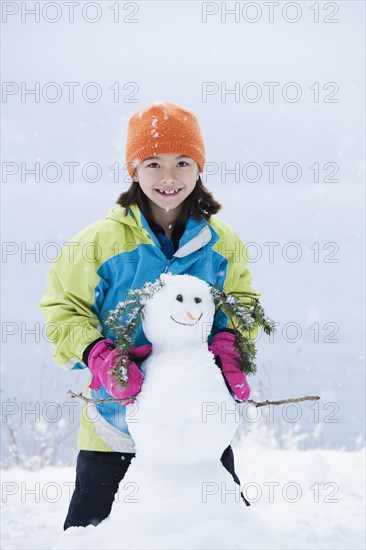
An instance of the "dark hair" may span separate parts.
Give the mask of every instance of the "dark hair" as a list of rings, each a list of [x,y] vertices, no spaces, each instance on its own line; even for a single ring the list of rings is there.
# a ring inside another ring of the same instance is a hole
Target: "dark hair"
[[[203,218],[207,220],[213,215],[217,213],[223,207],[220,203],[216,201],[212,194],[203,184],[200,175],[194,189],[184,201],[182,209],[176,224],[186,225],[189,215],[191,215],[198,221]],[[151,219],[152,215],[147,197],[142,190],[138,182],[133,181],[127,191],[122,193],[118,198],[116,203],[125,209],[125,215],[128,216],[128,208],[133,204],[137,204],[144,216]]]

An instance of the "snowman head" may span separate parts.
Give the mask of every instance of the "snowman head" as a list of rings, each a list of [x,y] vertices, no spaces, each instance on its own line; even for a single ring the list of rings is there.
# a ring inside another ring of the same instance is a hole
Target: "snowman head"
[[[276,331],[276,323],[267,317],[257,298],[241,292],[240,296],[256,302],[247,309],[238,296],[228,295],[222,290],[216,287],[210,287],[207,282],[190,275],[181,275],[163,274],[154,282],[146,282],[142,288],[130,289],[124,301],[118,303],[115,309],[110,311],[104,321],[115,338],[119,355],[114,368],[110,371],[123,387],[127,386],[128,358],[133,342],[133,338],[142,320],[145,334],[155,348],[180,349],[189,345],[205,345],[212,328],[215,307],[221,308],[230,320],[235,333],[235,344],[242,357],[242,368],[248,375],[256,372],[255,356],[256,350],[254,342],[243,333],[257,327],[262,328],[267,335]]]
[[[160,278],[161,284],[160,290],[153,295],[145,304],[143,326],[146,336],[153,345],[168,348],[180,348],[193,345],[205,344],[211,331],[215,309],[214,301],[209,285],[204,281],[196,277],[188,275],[180,275],[162,274]]]

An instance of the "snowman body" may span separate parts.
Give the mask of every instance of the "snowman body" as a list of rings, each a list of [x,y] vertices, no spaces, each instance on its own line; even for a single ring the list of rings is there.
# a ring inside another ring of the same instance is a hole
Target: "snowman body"
[[[222,453],[234,435],[238,425],[238,418],[235,403],[229,393],[221,373],[205,343],[204,348],[186,349],[160,352],[154,350],[144,365],[145,375],[143,388],[135,404],[128,408],[127,415],[129,430],[134,440],[138,454],[148,456],[150,461],[155,461],[160,464],[187,464],[200,462],[212,459],[220,459]]]
[[[214,313],[214,305],[208,284],[201,280],[188,275],[176,276],[167,275],[163,277],[164,287],[145,305],[144,331],[152,346],[152,353],[143,364],[144,378],[142,389],[134,404],[126,406],[126,420],[136,447],[136,455],[120,485],[120,503],[115,506],[111,519],[122,514],[123,518],[149,529],[160,524],[163,516],[170,529],[183,530],[193,523],[228,518],[241,522],[245,507],[240,497],[240,488],[220,461],[221,455],[233,438],[238,427],[239,415],[236,404],[228,390],[220,370],[207,346],[207,337],[211,330]],[[126,506],[123,487],[131,487],[131,482],[136,489],[133,506]]]

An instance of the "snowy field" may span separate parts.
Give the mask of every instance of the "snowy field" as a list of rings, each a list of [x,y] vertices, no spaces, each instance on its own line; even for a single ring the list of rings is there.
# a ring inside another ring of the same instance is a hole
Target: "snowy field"
[[[7,501],[2,516],[2,548],[7,550],[30,549],[131,549],[229,549],[279,549],[338,549],[353,550],[365,548],[364,529],[364,478],[365,458],[364,451],[350,452],[327,450],[312,450],[306,451],[270,449],[252,440],[236,448],[238,472],[246,495],[251,504],[250,508],[243,505],[243,521],[240,537],[235,530],[238,526],[222,523],[216,519],[207,525],[196,526],[187,509],[187,529],[183,532],[170,533],[168,525],[162,522],[160,531],[146,533],[143,526],[124,524],[122,516],[118,529],[111,530],[109,518],[98,527],[70,529],[64,533],[62,528],[74,480],[74,468],[45,468],[41,471],[27,472],[16,469],[3,472],[3,500]],[[128,503],[122,481],[118,498],[125,500],[124,506],[137,506],[133,503]]]

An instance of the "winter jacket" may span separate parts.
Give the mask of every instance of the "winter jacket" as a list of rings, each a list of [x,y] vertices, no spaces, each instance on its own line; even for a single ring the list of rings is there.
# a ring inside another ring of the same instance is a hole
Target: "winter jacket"
[[[248,256],[245,246],[237,235],[226,223],[215,216],[197,221],[191,216],[179,241],[178,249],[169,260],[162,251],[161,243],[150,227],[137,205],[131,205],[126,216],[123,208],[118,205],[110,210],[106,219],[100,220],[88,226],[66,244],[50,269],[46,290],[40,305],[45,318],[47,336],[54,346],[53,358],[56,364],[72,369],[82,369],[87,367],[83,360],[83,352],[95,340],[102,337],[115,339],[104,324],[105,317],[125,296],[129,288],[139,288],[146,282],[153,282],[164,272],[175,274],[191,274],[223,289],[226,293],[238,296],[245,305],[253,305],[252,297],[261,297],[252,288],[252,277],[247,265]],[[87,405],[82,410],[78,446],[83,450],[135,452],[134,444],[125,421],[125,408],[118,403]],[[209,341],[215,332],[231,326],[227,316],[217,308]],[[137,347],[148,343],[140,324],[133,343]],[[102,386],[98,391],[86,390],[90,396],[105,399],[110,397]],[[257,329],[253,329],[248,335],[253,340],[257,335]]]

